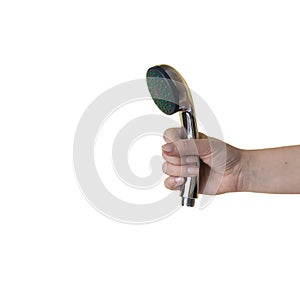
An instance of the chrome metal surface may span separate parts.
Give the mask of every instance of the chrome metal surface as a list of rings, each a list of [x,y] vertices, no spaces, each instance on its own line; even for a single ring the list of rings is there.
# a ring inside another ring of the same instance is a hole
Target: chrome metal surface
[[[195,201],[188,201],[188,199],[196,199],[198,196],[198,180],[199,180],[198,176],[194,176],[196,177],[187,177],[185,181],[185,183],[182,187],[181,192],[182,201],[182,205],[193,206],[194,206],[194,202]],[[197,123],[195,117],[191,112],[184,111],[180,113],[182,126],[185,128],[186,134],[187,139],[196,139],[198,138],[198,134]],[[200,161],[199,156],[195,156],[196,160],[196,164],[199,168],[200,166]],[[193,202],[193,205],[188,205],[192,202]]]

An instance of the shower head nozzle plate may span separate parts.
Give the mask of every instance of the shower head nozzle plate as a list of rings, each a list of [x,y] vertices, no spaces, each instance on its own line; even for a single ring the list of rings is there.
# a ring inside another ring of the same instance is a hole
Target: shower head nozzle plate
[[[155,103],[159,108],[163,112],[166,114],[171,115],[178,111],[179,111],[179,95],[176,86],[168,74],[163,67],[159,66],[155,66],[148,69],[146,77],[147,77],[147,83],[149,91]]]

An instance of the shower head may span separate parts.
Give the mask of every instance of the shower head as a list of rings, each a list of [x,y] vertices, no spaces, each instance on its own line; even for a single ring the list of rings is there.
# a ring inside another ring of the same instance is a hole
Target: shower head
[[[184,79],[177,70],[172,67],[168,65],[158,65],[148,69],[146,77],[149,91],[155,103],[164,114],[171,115],[179,111],[188,111],[193,112],[194,108],[191,93],[187,84]]]
[[[150,94],[155,103],[162,112],[169,115],[179,112],[181,119],[181,123],[185,130],[187,140],[188,139],[198,139],[198,132],[192,95],[188,86],[184,79],[176,69],[168,65],[158,65],[148,69],[146,76],[147,83]],[[182,205],[190,206],[194,206],[195,200],[198,196],[198,177],[187,177],[181,191]],[[200,167],[200,161],[198,156],[196,163]]]
[[[168,115],[171,115],[179,111],[179,94],[175,84],[162,66],[154,66],[147,71],[147,83],[149,91],[155,103],[162,112]]]

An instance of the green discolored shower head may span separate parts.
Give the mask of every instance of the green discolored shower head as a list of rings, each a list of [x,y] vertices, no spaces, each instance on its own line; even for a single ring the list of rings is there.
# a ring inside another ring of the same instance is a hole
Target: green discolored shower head
[[[174,83],[171,79],[167,72],[165,71],[163,67],[159,66],[155,66],[148,69],[146,77],[149,91],[155,103],[159,108],[163,112],[166,114],[171,115],[178,111],[179,111],[179,95],[176,87]]]

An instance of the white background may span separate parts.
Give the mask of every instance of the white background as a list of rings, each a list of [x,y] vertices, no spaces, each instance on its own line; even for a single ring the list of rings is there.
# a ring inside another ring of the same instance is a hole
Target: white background
[[[101,215],[88,204],[78,188],[72,167],[72,149],[75,130],[80,117],[88,105],[105,90],[125,81],[144,77],[147,68],[155,64],[166,63],[176,67],[185,77],[191,88],[198,92],[212,108],[222,127],[226,141],[238,147],[250,149],[295,144],[299,143],[299,129],[300,71],[300,9],[298,1],[214,1],[61,1],[1,1],[0,8],[0,97],[1,101],[0,116],[1,143],[0,170],[1,181],[0,200],[0,299],[6,299],[231,299],[299,299],[300,253],[299,233],[300,227],[300,195],[272,195],[241,193],[218,196],[209,207],[202,211],[185,208],[168,218],[154,224],[137,226],[117,223]],[[142,152],[137,158],[140,163],[143,159]],[[158,151],[153,145],[153,153]]]

